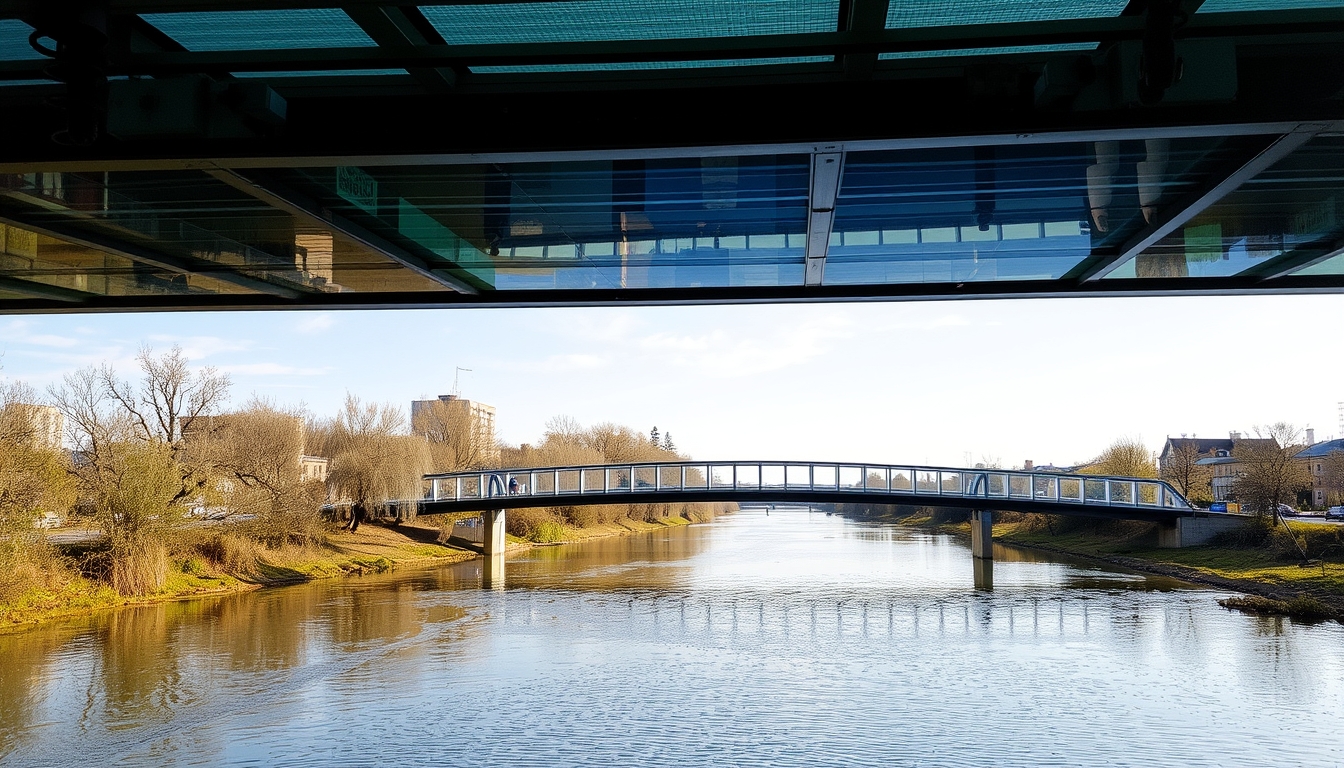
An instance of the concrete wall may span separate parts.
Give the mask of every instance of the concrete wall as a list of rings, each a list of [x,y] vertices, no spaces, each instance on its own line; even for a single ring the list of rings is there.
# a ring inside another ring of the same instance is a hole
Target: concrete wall
[[[1244,516],[1216,513],[1178,519],[1172,523],[1160,523],[1158,527],[1158,546],[1164,548],[1178,548],[1205,544],[1217,534],[1237,529],[1246,523],[1250,518]]]

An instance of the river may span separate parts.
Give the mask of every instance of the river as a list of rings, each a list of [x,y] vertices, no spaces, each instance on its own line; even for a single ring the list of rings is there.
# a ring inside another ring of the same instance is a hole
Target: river
[[[1185,766],[1344,766],[1344,625],[1309,625],[1230,612],[1215,603],[1224,592],[998,546],[992,591],[974,588],[969,547],[951,537],[798,511],[754,509],[702,525],[527,551],[508,560],[504,584],[482,588],[481,561],[109,612],[0,637],[0,763],[7,766],[70,765],[777,766]]]

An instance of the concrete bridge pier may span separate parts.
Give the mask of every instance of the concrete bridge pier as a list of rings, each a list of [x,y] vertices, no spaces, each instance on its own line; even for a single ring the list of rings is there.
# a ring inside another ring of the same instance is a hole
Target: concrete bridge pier
[[[970,521],[971,525],[972,553],[974,559],[992,560],[992,512],[988,510],[972,510]]]
[[[482,551],[487,557],[498,554],[503,555],[507,545],[505,527],[506,514],[504,509],[498,510],[487,510],[482,513],[483,534],[482,545]]]
[[[973,584],[975,589],[980,590],[993,591],[993,582],[994,560],[986,558],[973,557],[972,561],[973,565]]]
[[[1247,523],[1249,517],[1222,513],[1197,513],[1192,517],[1183,517],[1158,524],[1158,547],[1163,548],[1180,548],[1205,544],[1220,533],[1236,530]]]

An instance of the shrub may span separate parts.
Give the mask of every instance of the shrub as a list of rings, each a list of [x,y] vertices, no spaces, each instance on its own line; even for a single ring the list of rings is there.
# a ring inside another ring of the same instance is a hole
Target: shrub
[[[533,541],[539,543],[551,543],[563,541],[566,537],[566,532],[564,526],[559,523],[552,520],[543,520],[536,525],[529,538]]]

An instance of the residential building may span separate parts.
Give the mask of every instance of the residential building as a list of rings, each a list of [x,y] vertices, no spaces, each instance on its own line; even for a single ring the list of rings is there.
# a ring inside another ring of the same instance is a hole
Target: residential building
[[[328,458],[305,455],[300,455],[300,476],[303,481],[316,481],[325,483],[328,477],[330,461]]]
[[[20,403],[10,406],[26,417],[33,431],[34,446],[49,450],[60,450],[63,442],[64,414],[58,409],[52,406]]]
[[[1173,438],[1168,436],[1158,459],[1159,471],[1162,476],[1168,476],[1183,452],[1192,451],[1196,458],[1195,465],[1207,470],[1212,498],[1216,503],[1230,500],[1235,481],[1242,475],[1244,468],[1235,454],[1238,447],[1254,444],[1273,442],[1271,438],[1248,438],[1233,430],[1226,439],[1185,437]]]
[[[1332,492],[1328,458],[1332,453],[1344,452],[1344,439],[1335,439],[1314,444],[1296,454],[1296,458],[1304,462],[1312,479],[1311,497],[1313,506],[1323,507],[1336,500],[1330,497]]]

